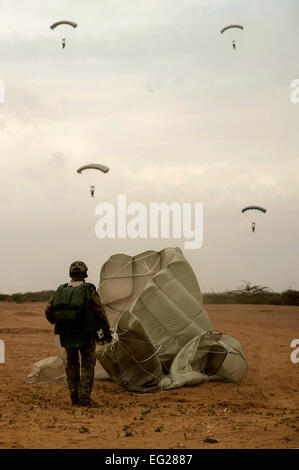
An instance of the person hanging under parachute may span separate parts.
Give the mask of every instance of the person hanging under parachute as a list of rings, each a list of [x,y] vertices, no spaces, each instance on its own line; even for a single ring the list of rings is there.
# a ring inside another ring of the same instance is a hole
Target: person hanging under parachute
[[[66,25],[67,27],[72,26],[70,27],[76,28],[78,24],[72,21],[68,21],[62,20],[64,21],[59,21],[54,23],[50,26],[50,30],[51,29],[54,31],[57,27],[61,27],[62,25]],[[66,46],[66,38],[63,38],[61,39],[62,43],[62,48],[64,49]]]
[[[241,211],[243,214],[247,212],[252,210],[259,211],[265,214],[267,211],[266,209],[260,206],[248,206],[244,208]],[[252,226],[251,224],[252,229],[252,233],[256,232],[255,231],[255,229],[256,225],[255,222],[252,222]]]
[[[88,170],[98,170],[104,173],[107,173],[109,170],[110,169],[106,166],[101,164],[89,163],[91,164],[84,165],[77,169],[77,173],[81,174],[83,171]],[[94,198],[95,190],[95,186],[96,185],[92,184],[90,186],[90,194],[92,198]]]
[[[235,30],[238,29],[243,30],[244,28],[243,26],[239,25],[230,25],[225,27],[219,32],[222,34],[227,31],[230,30],[232,30],[234,34],[235,32]],[[234,51],[236,48],[236,41],[233,37],[232,44]]]

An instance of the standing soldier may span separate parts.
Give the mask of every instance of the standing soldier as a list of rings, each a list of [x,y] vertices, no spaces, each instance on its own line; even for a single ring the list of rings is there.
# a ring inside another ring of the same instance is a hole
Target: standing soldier
[[[73,405],[89,406],[98,405],[90,399],[94,378],[94,369],[96,362],[95,351],[98,338],[97,331],[102,330],[106,341],[111,342],[112,338],[109,323],[102,303],[94,285],[85,282],[88,268],[82,261],[76,261],[71,264],[69,271],[71,282],[59,286],[47,306],[45,312],[47,320],[52,324],[55,324],[55,334],[60,335],[60,341],[62,346],[66,348],[67,358],[66,374],[72,402]],[[80,370],[79,351],[81,355],[81,375]]]

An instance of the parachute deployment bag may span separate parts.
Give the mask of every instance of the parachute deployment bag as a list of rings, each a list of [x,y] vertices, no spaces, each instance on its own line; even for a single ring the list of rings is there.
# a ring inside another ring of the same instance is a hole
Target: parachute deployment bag
[[[86,283],[85,283],[75,287],[69,286],[67,284],[61,285],[55,292],[53,304],[54,312],[53,314],[55,322],[62,324],[69,324],[80,323],[83,321],[86,308],[87,304],[87,299],[89,299],[89,290]]]

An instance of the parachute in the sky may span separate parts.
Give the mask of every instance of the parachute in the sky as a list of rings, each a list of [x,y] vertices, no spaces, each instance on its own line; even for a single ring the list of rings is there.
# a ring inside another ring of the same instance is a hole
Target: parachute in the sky
[[[64,25],[62,24],[73,26],[71,27],[75,28],[77,27],[77,23],[71,21],[67,21],[63,20],[64,21],[60,21],[53,23],[50,27],[53,31],[57,26]]]
[[[148,391],[165,390],[217,380],[240,382],[247,373],[247,363],[240,344],[235,338],[215,330],[207,313],[202,304],[202,296],[195,274],[179,248],[166,248],[158,252],[150,251],[133,256],[118,254],[111,256],[102,267],[98,291],[114,333],[113,342],[102,346],[97,344],[96,355],[97,359],[96,378],[109,377],[127,390],[144,392]],[[27,378],[27,383],[61,380],[66,359],[65,354],[59,345],[59,356],[45,359],[34,364],[32,372]]]
[[[256,211],[261,212],[265,214],[267,211],[266,209],[260,206],[253,205],[251,206],[247,206],[240,211],[244,214],[248,211]],[[256,226],[255,222],[252,222],[252,233],[256,232],[255,231]]]
[[[89,164],[84,165],[77,169],[77,173],[81,174],[83,171],[90,170],[98,170],[104,173],[106,173],[110,170],[109,169],[107,166],[100,164],[91,163]],[[95,191],[95,186],[96,185],[92,184],[90,186],[90,191],[91,197],[94,197]]]
[[[83,170],[94,169],[102,171],[103,173],[107,173],[109,170],[109,168],[107,166],[100,164],[91,163],[89,164],[84,165],[77,169],[77,172],[81,174]]]
[[[228,26],[227,26],[220,30],[222,31],[219,32],[223,33],[228,30],[231,29],[237,28],[243,30],[244,28],[243,26],[239,25],[230,25]]]
[[[267,211],[266,209],[260,206],[256,206],[252,205],[254,206],[248,206],[244,208],[243,208],[241,212],[244,213],[249,210],[256,210],[260,211],[264,213],[268,212]]]
[[[58,27],[64,26],[63,31],[66,32],[66,30],[65,26],[68,28],[70,25],[72,28],[76,28],[78,26],[77,23],[76,23],[72,21],[62,20],[63,21],[58,21],[52,24],[50,27],[53,31]],[[62,39],[62,48],[64,49],[66,45],[66,40],[64,36]]]
[[[220,33],[222,34],[229,30],[232,30],[233,34],[232,39],[232,43],[233,49],[236,49],[235,32],[235,30],[243,30],[244,28],[242,25],[234,24],[226,26],[225,27],[221,29]]]

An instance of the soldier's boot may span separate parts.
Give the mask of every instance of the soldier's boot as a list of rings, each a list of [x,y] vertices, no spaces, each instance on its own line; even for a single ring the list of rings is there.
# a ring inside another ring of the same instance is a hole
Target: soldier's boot
[[[66,370],[67,380],[70,392],[70,394],[71,400],[73,405],[78,405],[79,403],[79,397],[80,375],[80,366],[76,365],[76,366],[67,367]]]
[[[79,392],[80,398],[80,405],[83,406],[91,406],[95,407],[98,406],[96,402],[92,401],[90,397],[92,389],[94,378],[94,371],[93,367],[91,368],[82,368],[81,375]]]

